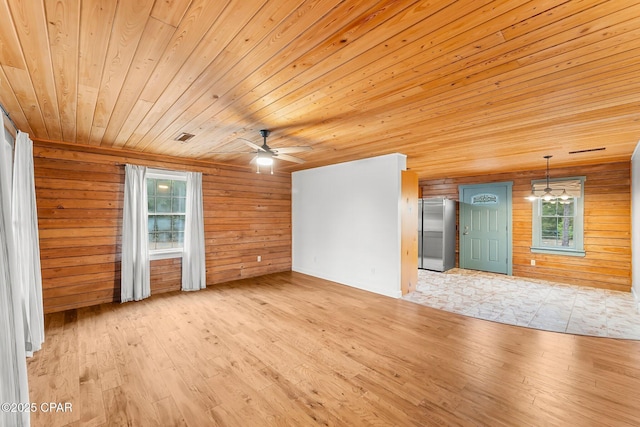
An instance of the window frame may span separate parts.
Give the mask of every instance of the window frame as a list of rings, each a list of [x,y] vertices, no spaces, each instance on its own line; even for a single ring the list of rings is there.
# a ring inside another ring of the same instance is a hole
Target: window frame
[[[145,180],[145,190],[146,188],[146,179],[160,179],[176,181],[187,181],[187,172],[148,168]],[[153,249],[148,249],[149,257],[150,260],[156,260],[174,258],[181,258],[183,255],[184,247],[179,248]],[[148,209],[146,214],[148,223],[149,214]],[[185,218],[186,216],[186,205],[185,207]],[[148,229],[147,234],[148,236]]]
[[[574,197],[574,217],[573,228],[575,248],[565,248],[551,247],[542,245],[541,228],[542,230],[542,200],[540,197],[532,203],[532,243],[530,249],[532,253],[537,253],[561,255],[583,257],[587,255],[584,249],[584,184],[586,180],[586,176],[578,176],[576,177],[569,177],[549,179],[550,182],[556,183],[573,180],[579,180],[581,184],[580,193],[580,197]],[[545,183],[547,179],[532,180],[530,185]]]

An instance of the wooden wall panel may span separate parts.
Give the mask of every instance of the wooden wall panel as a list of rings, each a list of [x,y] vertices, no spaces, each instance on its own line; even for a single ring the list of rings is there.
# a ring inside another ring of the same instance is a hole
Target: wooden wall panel
[[[181,258],[168,258],[170,259],[155,260],[151,262],[151,295],[155,294],[173,291],[181,289]]]
[[[37,141],[33,144],[43,280],[43,292],[45,313],[120,300],[121,231],[124,184],[124,163],[130,163],[168,169],[203,171],[203,187],[207,273],[207,285],[291,269],[291,174],[257,174],[251,170],[202,162],[83,146]],[[151,261],[151,294],[181,289],[181,258]]]
[[[630,162],[621,162],[572,168],[551,169],[550,177],[586,176],[584,207],[585,211],[584,234],[585,257],[578,257],[531,253],[530,249],[532,234],[532,204],[524,198],[530,193],[530,180],[545,178],[545,170],[450,179],[420,180],[422,197],[445,197],[458,200],[458,185],[508,181],[513,181],[513,275],[570,284],[626,291],[631,290],[631,217]],[[531,266],[531,260],[535,260],[536,266]]]
[[[402,295],[416,290],[418,279],[418,237],[416,231],[418,227],[418,175],[411,171],[402,171],[401,198],[401,289]]]

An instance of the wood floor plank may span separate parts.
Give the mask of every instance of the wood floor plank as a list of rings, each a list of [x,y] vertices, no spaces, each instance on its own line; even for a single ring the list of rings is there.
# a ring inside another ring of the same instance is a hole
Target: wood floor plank
[[[220,425],[209,414],[209,410],[214,409],[205,402],[213,396],[203,396],[198,389],[193,386],[188,385],[176,369],[169,369],[161,373],[166,386],[175,402],[180,414],[189,426],[193,427],[209,425]]]
[[[107,420],[103,400],[102,387],[99,375],[99,365],[96,353],[79,353],[80,365],[79,391],[80,399],[80,407],[84,409],[81,413],[80,423],[84,426],[102,426]]]
[[[157,401],[153,403],[154,407],[159,418],[163,423],[164,425],[178,427],[186,427],[187,425],[174,400],[172,397],[168,397]]]
[[[128,426],[164,426],[163,420],[159,420],[152,403],[144,399],[142,395],[135,385],[126,382],[121,386],[115,387],[104,392],[104,400],[108,417],[107,425]]]
[[[32,426],[134,425],[139,426],[297,426],[304,425],[417,426],[432,425],[477,426],[601,425],[622,426],[640,425],[637,397],[640,393],[640,342],[571,335],[521,328],[452,314],[402,300],[385,297],[297,273],[285,272],[222,284],[194,293],[172,292],[158,294],[140,302],[100,305],[50,314],[45,317],[46,341],[43,349],[27,362],[32,402],[72,402],[72,414],[33,413]]]

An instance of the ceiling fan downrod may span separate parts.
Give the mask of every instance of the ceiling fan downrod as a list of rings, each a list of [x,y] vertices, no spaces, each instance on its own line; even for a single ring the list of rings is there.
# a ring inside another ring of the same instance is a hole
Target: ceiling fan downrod
[[[270,131],[265,129],[263,129],[259,131],[260,134],[263,138],[263,149],[265,146],[268,150],[267,140],[267,137],[270,135]]]
[[[270,165],[270,174],[274,175],[273,174],[273,154],[271,150],[267,144],[267,138],[271,131],[262,128],[259,132],[263,139],[263,144],[261,148],[265,151],[265,155],[261,156],[261,153],[258,152],[257,157],[258,155],[257,164],[257,173],[260,174],[260,164],[261,166],[260,159],[262,157],[268,157],[269,162],[264,163]]]

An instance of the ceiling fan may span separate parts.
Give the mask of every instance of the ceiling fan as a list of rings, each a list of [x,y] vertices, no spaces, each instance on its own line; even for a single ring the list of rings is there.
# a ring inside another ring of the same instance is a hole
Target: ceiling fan
[[[312,150],[312,147],[308,146],[300,146],[277,148],[272,148],[268,146],[267,141],[270,131],[265,129],[258,131],[263,139],[262,146],[244,138],[237,138],[240,140],[251,148],[255,150],[250,152],[237,151],[229,152],[219,152],[223,153],[256,154],[251,163],[257,163],[257,173],[260,173],[260,166],[270,166],[271,170],[271,174],[273,174],[273,163],[275,158],[276,159],[303,164],[305,160],[289,155],[291,153],[303,152]]]

